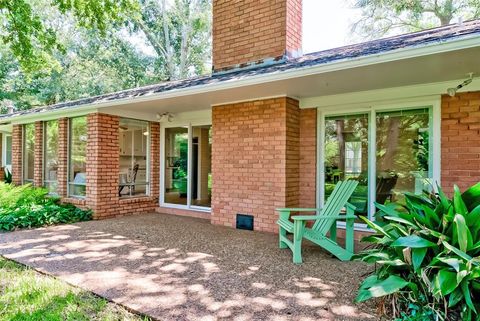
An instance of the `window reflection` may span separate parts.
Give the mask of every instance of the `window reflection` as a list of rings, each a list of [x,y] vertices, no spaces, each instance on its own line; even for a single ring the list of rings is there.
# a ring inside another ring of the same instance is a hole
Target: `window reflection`
[[[368,115],[366,114],[347,116],[331,117],[325,118],[325,200],[329,197],[338,181],[342,180],[357,180],[359,184],[353,194],[349,201],[351,203],[357,207],[356,214],[366,215],[368,211]]]

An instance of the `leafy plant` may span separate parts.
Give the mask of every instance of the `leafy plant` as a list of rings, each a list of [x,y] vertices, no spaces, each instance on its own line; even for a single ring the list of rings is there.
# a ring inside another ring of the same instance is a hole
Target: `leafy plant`
[[[79,209],[73,205],[60,203],[60,198],[48,196],[48,190],[41,188],[33,188],[29,185],[18,186],[14,186],[10,184],[0,183],[0,230],[10,231],[19,228],[29,228],[41,226],[90,220],[93,217],[91,211]]]
[[[372,244],[371,248],[362,251],[356,258],[365,262],[379,264],[373,274],[364,280],[359,289],[357,301],[364,301],[378,296],[393,300],[394,315],[402,320],[445,320],[449,319],[476,320],[480,317],[480,182],[463,193],[455,185],[452,199],[448,198],[439,187],[438,195],[430,194],[417,195],[405,193],[405,205],[395,204],[383,205],[377,203],[379,221],[373,222],[363,217],[362,218],[376,233],[366,237],[362,240]],[[403,314],[395,311],[403,311]]]

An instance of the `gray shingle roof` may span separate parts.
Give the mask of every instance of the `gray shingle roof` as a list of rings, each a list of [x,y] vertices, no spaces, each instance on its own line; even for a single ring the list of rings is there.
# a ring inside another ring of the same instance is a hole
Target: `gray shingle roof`
[[[177,89],[181,89],[204,85],[216,84],[237,79],[244,79],[252,76],[272,74],[294,69],[299,69],[317,66],[334,62],[390,52],[398,49],[419,47],[433,44],[446,42],[450,40],[480,35],[480,19],[472,21],[401,35],[327,50],[308,54],[295,59],[283,61],[277,64],[249,69],[202,76],[181,80],[167,82],[91,97],[18,112],[10,115],[0,115],[0,119],[16,115],[40,113],[56,110],[116,101],[131,98],[136,98]]]

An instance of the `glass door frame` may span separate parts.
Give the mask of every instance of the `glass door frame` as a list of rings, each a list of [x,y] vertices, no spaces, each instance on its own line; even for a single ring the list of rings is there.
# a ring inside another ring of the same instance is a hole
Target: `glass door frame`
[[[211,213],[211,207],[205,207],[194,205],[192,205],[192,199],[191,201],[192,193],[191,189],[193,176],[192,178],[193,159],[192,157],[193,149],[193,127],[200,126],[212,126],[212,121],[202,122],[176,123],[161,123],[160,136],[160,188],[159,205],[162,207],[191,210]],[[180,127],[188,128],[188,151],[187,156],[188,160],[187,165],[187,205],[170,203],[165,202],[165,174],[166,170],[165,153],[165,132],[167,128],[177,128]]]
[[[320,208],[323,206],[325,198],[325,155],[324,151],[325,145],[325,118],[331,116],[354,115],[368,114],[368,217],[374,220],[375,207],[374,203],[375,199],[376,185],[376,153],[377,149],[376,142],[376,120],[377,112],[386,112],[424,108],[429,108],[429,122],[430,126],[429,145],[429,174],[434,184],[440,184],[441,142],[441,98],[415,101],[401,101],[384,104],[363,104],[359,106],[351,105],[341,109],[337,106],[330,108],[317,108],[317,162],[316,203]],[[358,230],[370,231],[366,224],[359,223],[355,223],[355,229]],[[337,226],[341,228],[345,228],[345,222],[338,222]]]

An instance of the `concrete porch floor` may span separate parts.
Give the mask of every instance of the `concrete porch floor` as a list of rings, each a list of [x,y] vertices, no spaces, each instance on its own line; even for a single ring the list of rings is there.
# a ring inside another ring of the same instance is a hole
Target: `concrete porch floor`
[[[366,320],[375,319],[375,308],[370,304],[353,304],[359,282],[371,268],[359,262],[341,262],[331,257],[320,248],[306,245],[304,249],[304,265],[296,266],[291,261],[291,252],[277,248],[277,235],[237,230],[212,225],[206,220],[160,214],[151,214],[98,221],[94,221],[0,234],[0,254],[107,298],[126,307],[161,320]]]

